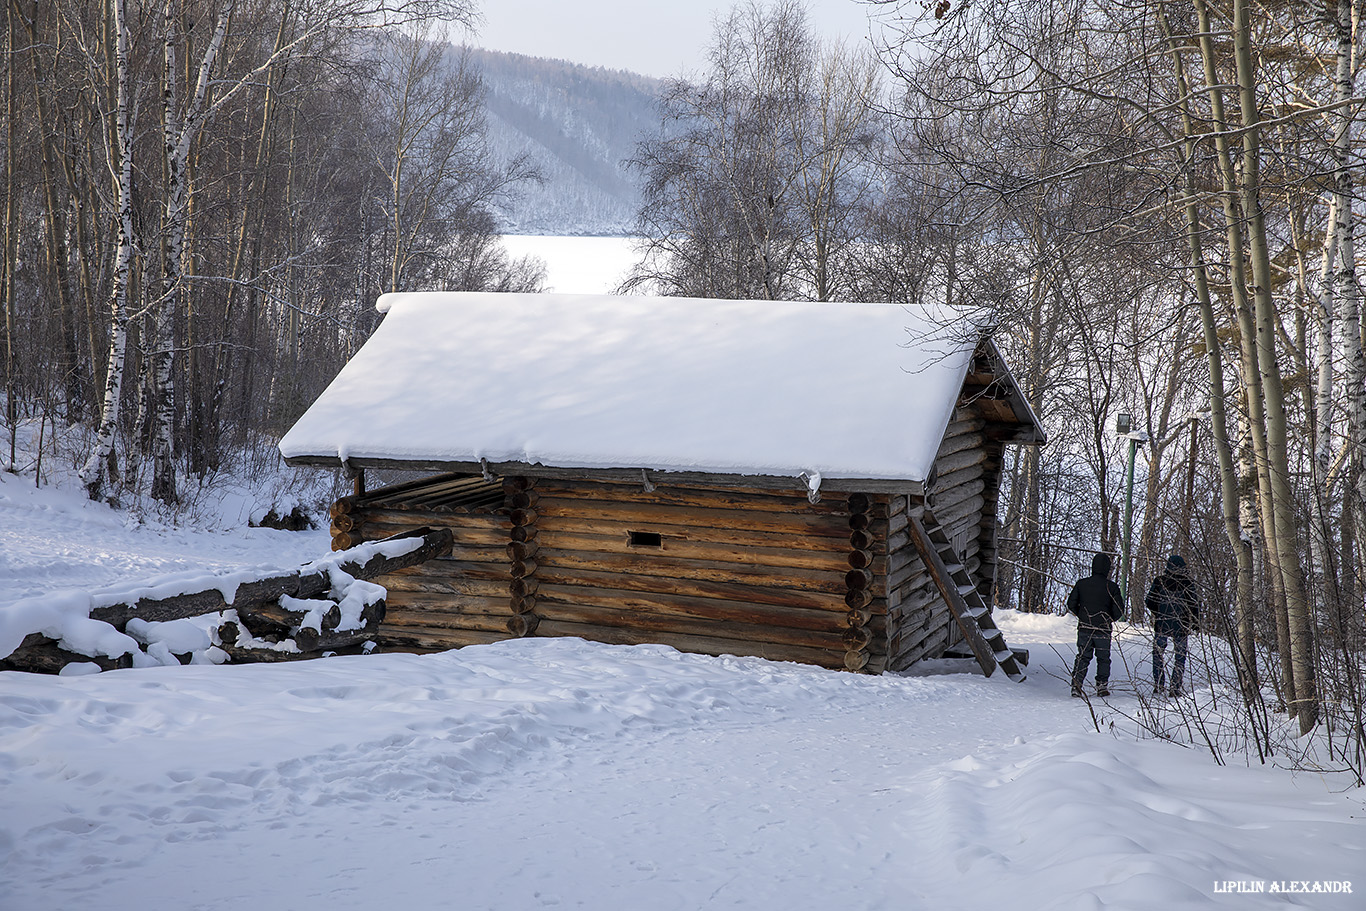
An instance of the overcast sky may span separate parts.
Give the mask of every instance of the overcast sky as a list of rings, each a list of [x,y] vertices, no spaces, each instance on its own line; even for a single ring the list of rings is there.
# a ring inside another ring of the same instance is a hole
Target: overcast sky
[[[560,59],[591,66],[602,66],[662,77],[701,70],[704,50],[710,39],[712,18],[733,6],[728,0],[479,0],[484,23],[469,43],[485,48]],[[828,38],[843,37],[851,43],[867,39],[869,7],[854,0],[807,0],[810,21],[818,34]]]

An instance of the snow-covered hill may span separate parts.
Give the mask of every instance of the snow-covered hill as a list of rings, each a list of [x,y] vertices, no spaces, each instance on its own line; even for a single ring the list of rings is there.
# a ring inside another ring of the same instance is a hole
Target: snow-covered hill
[[[640,140],[660,126],[655,101],[660,81],[636,74],[502,52],[470,50],[486,84],[490,150],[505,160],[522,153],[530,154],[545,178],[543,184],[522,186],[517,199],[499,213],[509,234],[618,235],[630,232],[638,202],[638,178],[624,167]]]
[[[1144,638],[1138,629],[1123,634],[1115,697],[1092,705],[1069,697],[1063,677],[1074,626],[1065,618],[1006,614],[998,617],[1011,643],[1032,650],[1030,676],[1023,684],[977,675],[971,663],[936,662],[921,676],[870,677],[752,659],[689,656],[659,646],[617,647],[563,639],[520,640],[440,654],[340,657],[286,665],[160,667],[71,678],[0,672],[0,906],[9,911],[80,908],[343,909],[736,908],[784,911],[805,909],[1360,908],[1366,796],[1329,775],[1294,774],[1232,753],[1220,767],[1203,748],[1137,735]],[[8,477],[0,485],[0,612],[15,594],[212,561],[273,563],[318,556],[324,535],[143,525],[64,490],[33,491],[30,480]],[[1216,694],[1197,678],[1192,699],[1155,708],[1176,738],[1197,707],[1210,718]],[[1272,893],[1273,887],[1335,888],[1351,880],[1352,893]]]

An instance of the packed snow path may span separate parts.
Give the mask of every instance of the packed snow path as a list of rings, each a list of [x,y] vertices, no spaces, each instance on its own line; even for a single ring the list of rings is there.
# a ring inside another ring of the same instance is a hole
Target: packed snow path
[[[1095,732],[1084,704],[1069,697],[1047,643],[1067,631],[1059,618],[1017,618],[1011,640],[1033,648],[1037,663],[1026,685],[968,675],[869,677],[755,660],[687,656],[662,647],[612,647],[571,640],[522,640],[437,655],[338,658],[278,666],[156,668],[71,679],[0,673],[0,891],[7,911],[82,907],[357,909],[705,908],[816,909],[1359,907],[1360,895],[1216,895],[1219,881],[1350,880],[1366,847],[1361,793],[1332,794],[1316,779],[1296,781],[1282,771],[1217,766],[1198,751]]]

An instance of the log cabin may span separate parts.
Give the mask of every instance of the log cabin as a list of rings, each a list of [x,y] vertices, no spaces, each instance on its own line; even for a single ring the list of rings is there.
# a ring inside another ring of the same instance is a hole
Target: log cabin
[[[904,670],[953,648],[970,649],[987,675],[999,666],[1014,679],[1024,675],[990,616],[997,558],[996,518],[1005,447],[1043,444],[1045,435],[977,312],[883,304],[806,303],[545,294],[399,293],[380,298],[383,323],[279,443],[289,465],[345,469],[356,491],[332,505],[333,547],[343,548],[420,526],[449,528],[455,541],[450,555],[376,579],[389,590],[379,646],[423,652],[527,636],[572,636],[618,644],[660,643],[691,652],[765,657],[870,673]],[[364,473],[402,469],[413,479],[367,490]]]

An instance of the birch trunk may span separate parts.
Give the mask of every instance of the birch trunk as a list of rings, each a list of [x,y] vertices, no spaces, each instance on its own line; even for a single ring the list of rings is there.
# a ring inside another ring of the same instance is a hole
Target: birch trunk
[[[133,202],[133,132],[130,117],[130,75],[125,0],[112,0],[113,25],[115,42],[116,114],[114,159],[119,163],[114,179],[119,229],[110,301],[111,332],[100,422],[93,447],[80,473],[80,478],[90,499],[99,499],[109,481],[108,472],[119,418],[126,361],[129,314],[129,291],[134,243]]]
[[[1286,604],[1295,694],[1287,705],[1291,715],[1298,718],[1301,733],[1308,733],[1318,722],[1318,702],[1310,605],[1305,594],[1297,540],[1288,450],[1285,398],[1275,344],[1278,315],[1272,293],[1272,277],[1263,206],[1260,197],[1260,116],[1255,95],[1258,75],[1251,42],[1251,19],[1247,0],[1236,0],[1234,7],[1234,51],[1242,124],[1242,157],[1239,175],[1240,206],[1247,224],[1256,328],[1256,362],[1264,398],[1266,426],[1266,470],[1270,489],[1271,529],[1267,541],[1278,567]]]
[[[155,397],[152,452],[154,462],[152,496],[169,504],[178,499],[174,457],[175,381],[174,373],[175,321],[185,305],[184,249],[190,193],[188,167],[191,146],[203,123],[210,76],[225,37],[235,2],[227,0],[218,9],[216,24],[199,64],[194,92],[185,100],[182,116],[177,47],[180,36],[177,25],[179,5],[176,0],[164,0],[163,13],[165,31],[163,89],[165,195],[162,230],[163,260],[162,293],[157,313],[157,339],[152,356]]]

